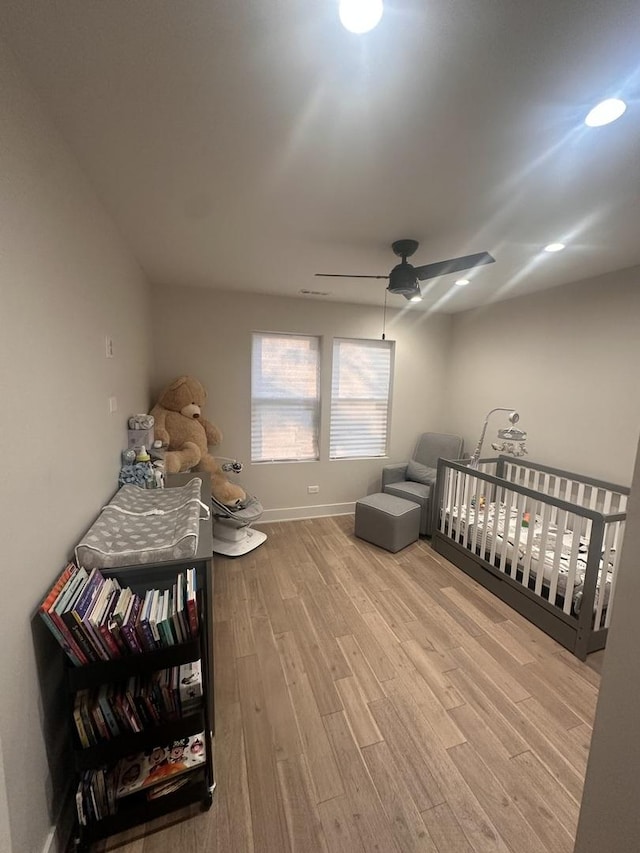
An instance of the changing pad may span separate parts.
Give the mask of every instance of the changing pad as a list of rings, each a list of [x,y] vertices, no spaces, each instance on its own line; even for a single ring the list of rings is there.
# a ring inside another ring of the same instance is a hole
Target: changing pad
[[[146,490],[134,485],[123,485],[111,501],[104,507],[96,520],[75,548],[76,564],[87,569],[114,567],[189,558],[194,556],[197,550],[201,506],[208,509],[200,500],[202,480],[196,477],[183,486],[156,490]]]

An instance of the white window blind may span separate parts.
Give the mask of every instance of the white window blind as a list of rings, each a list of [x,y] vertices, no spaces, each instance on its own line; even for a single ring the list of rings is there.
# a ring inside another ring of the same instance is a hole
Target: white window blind
[[[373,457],[386,456],[387,447],[392,368],[393,344],[389,341],[335,339],[333,347],[332,387],[330,429],[330,459]]]
[[[319,391],[319,339],[314,337],[269,333],[253,333],[252,342],[251,462],[311,460],[318,459]]]

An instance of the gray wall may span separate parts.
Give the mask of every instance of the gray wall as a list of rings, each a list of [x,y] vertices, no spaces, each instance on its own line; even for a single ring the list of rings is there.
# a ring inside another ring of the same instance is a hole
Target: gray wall
[[[225,438],[215,453],[239,458],[246,464],[240,482],[263,502],[265,518],[301,516],[339,511],[364,494],[378,490],[382,460],[328,461],[328,405],[323,405],[321,459],[316,462],[250,464],[250,352],[252,331],[290,332],[322,336],[322,380],[323,400],[328,402],[330,393],[332,336],[380,339],[382,327],[382,308],[226,292],[156,286],[152,301],[155,354],[153,379],[155,392],[176,376],[186,372],[200,379],[209,393],[205,414],[221,428]],[[446,369],[451,318],[442,314],[427,318],[423,313],[411,310],[387,312],[386,339],[396,341],[390,459],[405,460],[415,444],[419,431],[441,431],[447,426],[443,414]],[[307,494],[307,485],[320,485],[318,495]]]
[[[614,605],[614,615],[608,638],[577,836],[575,853],[602,853],[609,850],[618,853],[636,853],[640,847],[640,685],[638,662],[640,655],[640,621],[637,616],[640,599],[640,574],[637,569],[640,552],[640,453],[638,453],[628,509],[628,518]]]
[[[149,356],[147,285],[63,144],[0,43],[0,360],[2,471],[0,486],[0,516],[2,527],[2,594],[0,604],[0,837],[1,853],[36,853],[56,849],[51,830],[72,777],[63,757],[64,692],[60,691],[60,653],[41,620],[32,618],[35,606],[71,555],[73,546],[116,487],[127,413],[147,409]],[[105,337],[113,336],[116,357],[105,359]],[[109,415],[108,397],[116,395],[119,412]]]
[[[474,449],[486,412],[496,406],[513,406],[520,410],[522,427],[528,430],[530,459],[627,485],[630,481],[640,426],[640,396],[636,374],[640,359],[640,266],[453,316],[448,421],[452,431],[463,434],[467,448]],[[500,413],[494,414],[483,452],[491,456],[490,437],[498,427],[507,425]]]

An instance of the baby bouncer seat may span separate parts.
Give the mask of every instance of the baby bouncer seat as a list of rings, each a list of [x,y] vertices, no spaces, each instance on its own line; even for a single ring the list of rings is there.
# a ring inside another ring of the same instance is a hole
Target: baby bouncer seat
[[[211,496],[213,528],[213,551],[218,554],[228,556],[240,556],[253,550],[266,541],[267,535],[263,532],[252,529],[252,525],[259,520],[264,511],[260,501],[256,497],[246,493],[245,499],[236,506],[228,506]],[[224,457],[217,457],[220,461],[225,460],[220,466],[225,473],[239,474],[243,469],[243,464],[237,460]]]
[[[263,543],[268,537],[264,532],[252,529],[251,525],[258,521],[264,511],[260,502],[256,497],[248,495],[246,499],[238,508],[232,508],[221,503],[211,496],[213,523],[213,549],[215,553],[227,556],[240,556],[253,550]]]

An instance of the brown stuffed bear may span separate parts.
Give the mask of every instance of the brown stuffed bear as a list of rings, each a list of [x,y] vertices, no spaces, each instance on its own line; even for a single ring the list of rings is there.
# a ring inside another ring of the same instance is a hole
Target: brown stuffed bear
[[[227,506],[236,506],[246,498],[246,494],[242,488],[230,482],[215,458],[208,451],[208,446],[218,445],[222,439],[222,434],[218,428],[200,414],[207,395],[199,380],[189,376],[181,376],[163,390],[151,412],[155,420],[154,435],[167,449],[164,460],[166,473],[177,473],[193,469],[208,472],[211,479],[211,492],[216,499]]]

